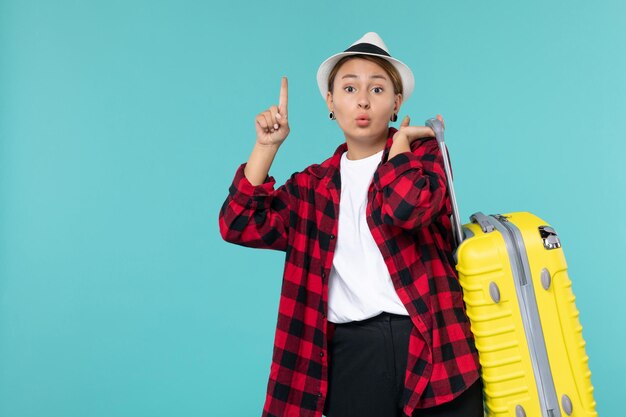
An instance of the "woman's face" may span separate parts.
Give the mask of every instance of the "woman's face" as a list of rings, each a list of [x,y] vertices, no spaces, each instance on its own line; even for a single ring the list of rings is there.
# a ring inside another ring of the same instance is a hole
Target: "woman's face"
[[[333,91],[327,94],[327,102],[329,110],[334,112],[337,122],[347,138],[357,141],[371,143],[387,138],[388,125],[391,116],[399,111],[402,95],[394,93],[392,80],[385,70],[374,62],[358,58],[347,60],[340,68],[334,80]]]

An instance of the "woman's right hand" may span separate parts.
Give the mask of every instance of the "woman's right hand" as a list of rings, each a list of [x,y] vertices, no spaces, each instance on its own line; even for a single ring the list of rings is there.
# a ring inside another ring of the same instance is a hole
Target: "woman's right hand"
[[[288,83],[286,77],[282,77],[281,87],[278,106],[273,105],[266,110],[257,115],[255,124],[256,128],[257,144],[265,146],[273,146],[277,147],[281,145],[288,135],[290,130],[288,122],[288,111],[287,107],[288,101]]]

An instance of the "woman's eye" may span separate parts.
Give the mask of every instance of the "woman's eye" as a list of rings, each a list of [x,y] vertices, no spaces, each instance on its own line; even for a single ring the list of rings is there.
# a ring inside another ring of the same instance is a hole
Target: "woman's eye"
[[[380,93],[384,90],[380,87],[374,87],[372,90],[376,93]]]
[[[354,91],[354,87],[350,86],[347,86],[343,89],[347,92],[352,92]]]

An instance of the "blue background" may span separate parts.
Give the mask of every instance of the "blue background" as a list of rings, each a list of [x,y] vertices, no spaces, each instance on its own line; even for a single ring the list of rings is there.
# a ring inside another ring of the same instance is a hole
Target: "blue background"
[[[414,69],[416,90],[401,112],[418,124],[440,112],[444,117],[463,219],[478,209],[489,213],[532,210],[553,225],[563,241],[583,326],[600,416],[618,416],[623,392],[626,292],[623,268],[626,228],[626,172],[623,161],[626,120],[626,4],[620,1],[473,1],[398,1],[385,6],[379,1],[330,2],[70,1],[0,1],[0,416],[245,416],[260,415],[269,371],[284,253],[243,248],[220,240],[217,216],[237,166],[246,161],[255,141],[254,116],[278,100],[281,75],[289,76],[291,133],[269,171],[281,185],[291,173],[327,158],[343,140],[342,132],[329,119],[314,78],[319,64],[369,31],[379,32],[392,53]]]

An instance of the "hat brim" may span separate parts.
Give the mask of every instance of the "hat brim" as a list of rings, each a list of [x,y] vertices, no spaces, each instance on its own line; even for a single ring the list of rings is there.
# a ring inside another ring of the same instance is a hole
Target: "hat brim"
[[[398,71],[402,81],[403,87],[403,103],[411,96],[415,83],[413,73],[407,65],[395,58],[373,53],[353,51],[350,52],[341,52],[330,57],[323,62],[318,69],[317,74],[317,79],[318,87],[323,98],[326,99],[328,88],[328,78],[332,70],[338,61],[345,56],[356,55],[366,55],[377,56],[390,62]]]

